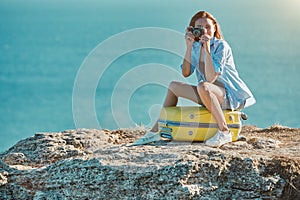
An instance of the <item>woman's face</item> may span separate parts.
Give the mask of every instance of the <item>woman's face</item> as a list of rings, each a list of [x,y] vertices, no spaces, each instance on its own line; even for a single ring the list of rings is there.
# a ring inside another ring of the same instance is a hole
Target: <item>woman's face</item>
[[[195,23],[195,27],[202,25],[205,29],[206,30],[206,34],[207,34],[211,37],[213,37],[215,32],[215,25],[214,25],[212,20],[208,18],[200,18],[196,20]]]

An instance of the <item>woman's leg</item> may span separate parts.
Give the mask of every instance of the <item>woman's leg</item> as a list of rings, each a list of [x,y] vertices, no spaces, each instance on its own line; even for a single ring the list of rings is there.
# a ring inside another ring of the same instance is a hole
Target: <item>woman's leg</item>
[[[197,86],[193,86],[185,83],[176,81],[172,81],[169,85],[168,91],[163,105],[165,107],[176,106],[178,102],[178,98],[180,97],[191,100],[192,101],[199,104],[202,104],[202,102],[199,95],[197,91]],[[158,130],[158,123],[157,121],[151,130],[153,132],[157,132]]]
[[[169,85],[168,91],[164,103],[163,107],[176,106],[178,102],[178,97],[182,97],[183,98],[188,99],[196,103],[201,104],[202,102],[199,95],[197,91],[197,87],[192,85],[187,84],[182,82],[174,81],[172,81]]]
[[[198,88],[199,95],[203,103],[206,107],[212,114],[215,118],[218,124],[219,129],[222,131],[228,131],[229,129],[226,122],[224,115],[222,111],[221,104],[223,103],[226,93],[225,89],[221,87],[208,82],[203,82],[198,85],[197,90]]]

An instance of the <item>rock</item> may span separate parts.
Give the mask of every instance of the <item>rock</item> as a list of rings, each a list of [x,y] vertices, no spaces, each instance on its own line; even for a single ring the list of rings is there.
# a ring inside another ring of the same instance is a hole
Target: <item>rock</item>
[[[159,141],[148,145],[131,147],[127,145],[144,134],[145,130],[141,128],[132,129],[106,130],[83,129],[77,130],[69,130],[58,133],[38,133],[31,137],[21,141],[0,156],[0,199],[300,199],[300,148],[300,129],[293,129],[276,125],[265,129],[249,126],[243,126],[242,134],[247,140],[227,144],[219,148],[210,148],[199,142],[192,142]]]
[[[24,154],[22,153],[10,153],[6,155],[2,158],[3,162],[4,162],[9,165],[16,165],[23,164],[26,160],[26,158]]]
[[[8,173],[5,171],[3,172],[1,172],[0,175],[0,187],[8,183],[7,181],[7,177]]]

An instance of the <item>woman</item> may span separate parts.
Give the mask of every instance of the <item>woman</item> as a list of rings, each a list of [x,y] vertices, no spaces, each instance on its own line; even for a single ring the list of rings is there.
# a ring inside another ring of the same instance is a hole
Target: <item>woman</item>
[[[177,106],[178,97],[182,97],[203,105],[210,111],[217,122],[219,129],[216,134],[205,142],[206,146],[219,147],[227,143],[232,141],[232,135],[227,125],[222,109],[238,110],[254,104],[255,100],[252,94],[246,85],[240,78],[236,70],[231,49],[227,42],[223,39],[219,25],[214,17],[209,13],[205,11],[200,11],[193,16],[186,30],[185,38],[186,42],[186,53],[181,68],[183,76],[188,78],[195,70],[198,82],[197,86],[189,85],[185,83],[173,81],[169,86],[167,95],[163,107]],[[158,123],[156,122],[152,129],[143,136],[133,144],[141,144],[159,140],[158,129]],[[203,28],[204,32],[199,38],[195,37],[195,33],[193,28]]]

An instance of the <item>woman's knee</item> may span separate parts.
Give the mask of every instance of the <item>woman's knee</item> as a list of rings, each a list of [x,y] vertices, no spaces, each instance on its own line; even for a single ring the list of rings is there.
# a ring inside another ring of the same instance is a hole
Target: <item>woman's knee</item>
[[[202,82],[198,84],[197,89],[200,94],[203,93],[201,94],[205,93],[210,92],[210,86],[209,88],[210,83],[206,82]]]
[[[167,88],[173,92],[173,93],[176,92],[176,91],[180,86],[182,83],[177,81],[171,81],[169,85],[169,88]]]
[[[199,95],[203,97],[204,96],[211,96],[209,97],[215,96],[218,100],[221,104],[222,103],[226,94],[226,93],[225,89],[208,82],[200,82],[197,88]]]

